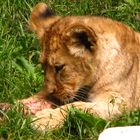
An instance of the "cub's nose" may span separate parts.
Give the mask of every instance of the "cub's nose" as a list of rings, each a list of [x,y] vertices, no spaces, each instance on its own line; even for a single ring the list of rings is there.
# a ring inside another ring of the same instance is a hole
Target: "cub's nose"
[[[51,101],[56,107],[61,105],[65,105],[64,104],[61,100],[54,96],[54,93],[56,92],[50,92],[47,97],[47,100]]]

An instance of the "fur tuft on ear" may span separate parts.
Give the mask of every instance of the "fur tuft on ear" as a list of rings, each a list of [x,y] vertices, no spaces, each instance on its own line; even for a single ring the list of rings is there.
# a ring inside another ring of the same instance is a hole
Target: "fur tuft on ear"
[[[75,32],[74,31],[73,36],[79,43],[80,44],[84,46],[84,47],[90,51],[91,51],[92,42],[91,42],[90,38],[89,38],[87,33],[84,31],[80,31],[82,32]]]
[[[84,57],[85,55],[86,54],[93,51],[95,45],[97,40],[97,37],[94,31],[90,28],[84,25],[75,24],[77,25],[72,25],[70,28],[66,29],[65,35],[68,48],[71,54],[77,56]]]
[[[33,9],[31,14],[29,22],[30,26],[35,33],[36,33],[38,38],[40,39],[43,36],[45,29],[46,28],[50,26],[52,24],[57,20],[60,18],[57,16],[55,16],[54,11],[48,7],[45,3],[38,3]]]

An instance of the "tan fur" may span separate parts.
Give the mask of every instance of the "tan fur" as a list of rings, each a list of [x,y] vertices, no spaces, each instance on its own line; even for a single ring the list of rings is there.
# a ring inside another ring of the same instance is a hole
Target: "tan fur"
[[[40,129],[45,130],[45,128],[54,128],[63,122],[65,117],[67,114],[66,110],[72,105],[80,109],[89,109],[92,114],[107,119],[108,119],[117,114],[121,114],[122,112],[137,109],[140,105],[140,72],[139,68],[140,62],[140,34],[134,31],[127,26],[121,23],[104,17],[84,16],[71,16],[61,17],[52,15],[40,18],[40,13],[43,13],[48,7],[43,3],[39,3],[33,10],[30,20],[30,24],[40,41],[41,45],[41,50],[40,61],[45,68],[45,73],[44,88],[41,94],[36,95],[44,98],[52,95],[65,103],[66,103],[75,98],[78,90],[83,86],[87,85],[91,88],[88,94],[87,102],[77,101],[60,107],[55,109],[47,109],[37,113],[35,118],[41,118],[33,122],[33,126],[40,126]],[[90,43],[90,49],[85,48],[84,44],[78,41],[80,40],[74,34],[87,35],[87,39]],[[56,74],[56,67],[62,67]]]

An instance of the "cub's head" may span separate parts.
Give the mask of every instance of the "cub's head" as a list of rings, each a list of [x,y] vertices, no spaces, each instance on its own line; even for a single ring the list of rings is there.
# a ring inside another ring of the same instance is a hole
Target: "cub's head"
[[[36,33],[37,37],[40,41],[41,46],[40,61],[43,66],[45,74],[44,77],[44,90],[46,91],[46,95],[60,100],[63,102],[68,102],[71,100],[86,100],[88,96],[88,93],[91,87],[98,78],[98,73],[103,73],[99,70],[100,58],[104,59],[105,63],[106,63],[106,57],[102,48],[99,49],[97,43],[97,35],[91,26],[88,26],[88,21],[82,17],[74,17],[70,16],[68,17],[64,17],[56,16],[52,10],[44,3],[39,3],[33,10],[30,19],[30,23],[32,30]],[[104,29],[99,33],[102,35]],[[109,42],[106,38],[104,42]],[[105,44],[101,44],[106,50],[107,48],[103,46]],[[118,48],[118,44],[114,47]],[[99,56],[98,50],[101,52]],[[108,50],[107,56],[110,52]],[[96,29],[98,31],[98,25]],[[109,59],[111,60],[111,55]],[[102,58],[103,55],[105,58]],[[116,53],[114,49],[114,53]]]

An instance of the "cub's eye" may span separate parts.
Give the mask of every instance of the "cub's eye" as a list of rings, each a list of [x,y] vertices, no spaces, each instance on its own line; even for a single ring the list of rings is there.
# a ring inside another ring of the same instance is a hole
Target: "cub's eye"
[[[55,66],[55,72],[57,73],[62,70],[65,65],[63,64],[64,65],[59,65]]]

